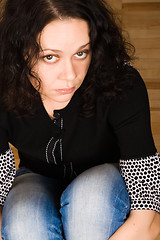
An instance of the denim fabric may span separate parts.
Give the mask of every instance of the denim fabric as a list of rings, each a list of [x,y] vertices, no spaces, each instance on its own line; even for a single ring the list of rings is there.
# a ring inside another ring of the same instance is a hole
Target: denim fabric
[[[124,222],[129,212],[130,204],[128,194],[123,180],[118,170],[113,165],[105,164],[90,169],[82,173],[75,179],[64,189],[64,185],[61,181],[46,177],[33,173],[25,171],[16,178],[13,186],[5,202],[2,219],[2,240],[9,240],[73,240],[107,240]]]
[[[17,177],[24,174],[28,173],[32,173],[32,171],[24,167],[19,168],[16,172],[16,177]]]

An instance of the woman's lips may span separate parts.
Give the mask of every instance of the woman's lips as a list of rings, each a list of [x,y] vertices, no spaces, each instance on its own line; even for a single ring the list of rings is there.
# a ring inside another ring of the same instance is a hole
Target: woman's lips
[[[61,94],[68,94],[72,93],[75,89],[75,87],[70,88],[58,89],[56,91]]]

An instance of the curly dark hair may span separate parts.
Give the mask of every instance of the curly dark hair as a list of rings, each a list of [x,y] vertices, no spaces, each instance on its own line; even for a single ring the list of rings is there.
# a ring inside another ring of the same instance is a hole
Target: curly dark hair
[[[85,116],[91,115],[94,111],[96,99],[97,96],[103,96],[106,98],[111,98],[121,96],[124,88],[128,80],[128,73],[125,68],[125,63],[131,61],[131,45],[125,41],[122,35],[122,31],[115,21],[111,7],[101,0],[32,0],[7,0],[1,19],[0,26],[0,92],[1,100],[7,110],[15,111],[22,115],[33,113],[36,105],[40,98],[38,91],[33,87],[28,78],[29,75],[36,78],[40,86],[40,80],[35,75],[32,70],[35,63],[39,56],[40,46],[37,41],[37,37],[48,23],[56,19],[75,18],[79,18],[88,22],[90,29],[90,34],[92,54],[92,60],[88,72],[82,85],[79,90],[83,96],[84,102],[82,110]]]

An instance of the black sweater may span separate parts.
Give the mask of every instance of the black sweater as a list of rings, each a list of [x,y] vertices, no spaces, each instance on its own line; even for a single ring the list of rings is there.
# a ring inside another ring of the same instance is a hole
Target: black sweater
[[[37,107],[35,116],[21,117],[12,112],[6,112],[1,106],[0,111],[0,153],[4,163],[5,154],[11,154],[8,143],[14,145],[18,150],[20,158],[20,165],[28,168],[34,172],[47,176],[55,178],[60,178],[70,182],[76,176],[85,170],[93,166],[105,163],[117,163],[120,161],[122,175],[128,187],[126,174],[125,170],[127,161],[132,159],[131,163],[134,164],[141,159],[145,159],[153,157],[155,162],[157,161],[156,150],[152,136],[150,125],[150,112],[147,92],[143,81],[137,71],[135,71],[133,86],[125,91],[124,97],[120,100],[106,101],[100,97],[97,98],[95,115],[89,118],[84,118],[80,116],[81,97],[77,91],[68,105],[63,109],[54,111],[54,121],[49,117],[41,101]],[[152,209],[159,211],[159,198],[156,199],[156,204],[152,203]],[[13,166],[11,162],[14,158],[10,158],[8,162],[12,167],[9,168],[13,170]],[[130,196],[134,199],[133,193],[128,189]],[[156,166],[158,175],[159,161],[159,156],[157,165]],[[5,166],[3,168],[2,173],[3,178],[8,174],[3,174]],[[10,191],[2,188],[7,194]],[[158,185],[155,185],[156,191],[159,189]],[[2,198],[5,199],[5,194],[2,193]],[[136,208],[134,202],[132,208]],[[2,184],[6,187],[3,179]],[[159,175],[156,176],[158,182]],[[157,196],[160,194],[157,191]]]

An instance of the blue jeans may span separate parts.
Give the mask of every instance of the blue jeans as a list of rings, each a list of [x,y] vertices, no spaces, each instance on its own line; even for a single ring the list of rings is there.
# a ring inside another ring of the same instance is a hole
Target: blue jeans
[[[107,240],[125,221],[129,212],[130,204],[128,194],[123,180],[118,170],[113,165],[107,164],[97,166],[85,171],[76,178],[64,189],[64,184],[59,180],[45,177],[41,175],[30,172],[16,177],[14,184],[5,202],[2,219],[2,240],[64,240]]]

